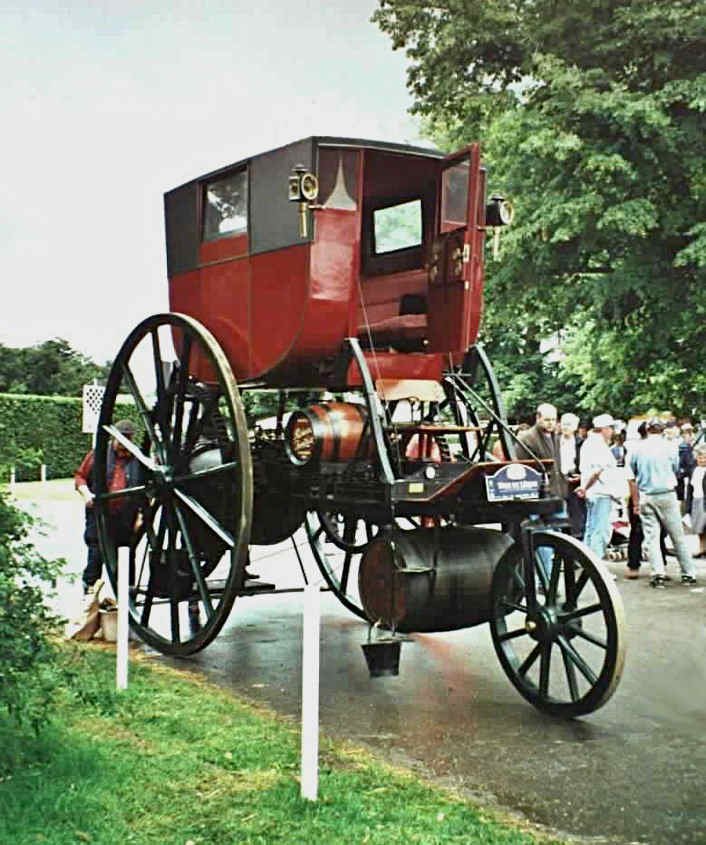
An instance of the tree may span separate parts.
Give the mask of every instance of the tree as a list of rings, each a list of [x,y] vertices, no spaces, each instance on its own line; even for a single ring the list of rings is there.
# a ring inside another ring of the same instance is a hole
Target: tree
[[[459,146],[481,135],[494,189],[513,197],[517,221],[505,236],[502,261],[488,266],[486,346],[511,371],[512,358],[553,332],[563,331],[565,358],[556,370],[556,385],[587,411],[600,408],[627,415],[650,406],[669,407],[679,414],[691,414],[702,403],[706,380],[703,366],[706,265],[706,179],[703,165],[706,133],[706,1],[664,3],[649,0],[540,2],[498,2],[494,0],[444,0],[431,6],[394,0],[382,0],[374,19],[410,57],[409,82],[418,112],[441,145]],[[537,396],[550,399],[540,380],[545,374],[535,368]]]
[[[83,354],[73,349],[66,339],[54,338],[32,347],[12,348],[0,344],[0,392],[46,395],[80,396],[83,385],[90,382],[94,379],[103,380],[107,377],[108,365],[99,365]]]

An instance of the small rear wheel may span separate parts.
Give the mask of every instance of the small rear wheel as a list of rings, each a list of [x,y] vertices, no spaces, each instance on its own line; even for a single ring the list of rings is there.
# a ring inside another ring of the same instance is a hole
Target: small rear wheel
[[[131,625],[144,641],[165,654],[186,655],[204,648],[219,632],[243,583],[252,513],[252,470],[245,416],[231,367],[216,340],[200,323],[186,316],[172,313],[152,316],[137,326],[125,341],[111,369],[101,409],[95,452],[96,515],[103,558],[115,590],[117,579],[118,546],[130,541],[129,588]],[[132,454],[132,462],[139,470],[139,482],[112,491],[111,477],[115,463],[113,443],[119,443]],[[114,422],[130,415],[141,434],[132,441],[121,436]],[[119,515],[123,523],[120,533],[115,528]]]
[[[491,633],[496,652],[507,675],[520,694],[540,710],[566,718],[585,715],[605,704],[617,687],[623,668],[625,653],[624,615],[622,601],[610,575],[587,548],[571,537],[552,531],[538,531],[533,534],[534,554],[531,569],[534,586],[528,590],[527,571],[520,544],[512,546],[498,563],[492,583]]]

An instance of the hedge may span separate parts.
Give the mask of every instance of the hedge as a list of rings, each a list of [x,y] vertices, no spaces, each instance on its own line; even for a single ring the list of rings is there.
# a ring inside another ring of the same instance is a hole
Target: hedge
[[[82,433],[82,398],[56,397],[0,393],[0,483],[9,481],[9,467],[15,466],[17,481],[39,480],[41,463],[47,465],[47,478],[64,478],[72,476],[92,443],[91,435]],[[129,406],[124,416],[131,416]]]

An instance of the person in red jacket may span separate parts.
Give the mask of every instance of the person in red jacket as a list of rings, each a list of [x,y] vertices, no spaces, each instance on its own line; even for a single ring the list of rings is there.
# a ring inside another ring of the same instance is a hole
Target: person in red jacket
[[[87,453],[74,476],[75,487],[85,502],[85,523],[84,540],[88,548],[87,563],[82,576],[85,596],[92,596],[95,584],[101,576],[103,562],[99,546],[94,503],[94,450]],[[140,481],[140,464],[117,439],[111,439],[107,464],[107,487],[109,491],[116,491],[138,485]],[[108,528],[116,545],[129,545],[134,541],[135,533],[139,525],[139,503],[132,497],[126,496],[110,500]],[[119,420],[114,427],[125,437],[132,441],[136,428],[130,420]]]

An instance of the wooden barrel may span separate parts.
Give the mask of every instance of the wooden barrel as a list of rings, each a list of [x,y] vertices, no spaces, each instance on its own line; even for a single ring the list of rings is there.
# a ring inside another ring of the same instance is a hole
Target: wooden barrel
[[[386,531],[379,534],[366,549],[359,568],[359,594],[368,619],[400,632],[426,632],[452,630],[474,626],[489,621],[491,585],[494,570],[502,556],[514,541],[510,536],[497,530],[469,527],[446,526],[440,529],[422,528],[411,531]]]
[[[313,405],[293,413],[288,422],[285,433],[285,446],[289,459],[298,466],[317,461],[348,462],[357,457],[368,457],[371,453],[371,441],[369,436],[364,434],[366,426],[367,412],[364,406],[352,403],[337,403],[333,402]]]

